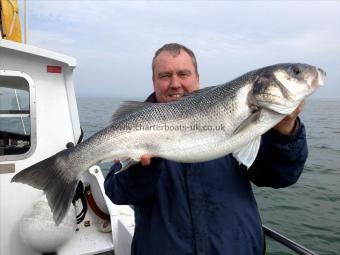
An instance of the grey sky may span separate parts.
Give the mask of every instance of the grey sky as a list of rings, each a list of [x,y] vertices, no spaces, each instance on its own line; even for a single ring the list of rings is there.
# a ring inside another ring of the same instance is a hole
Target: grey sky
[[[248,1],[220,1],[216,2],[208,1],[134,2],[103,1],[28,1],[29,24],[28,42],[33,45],[59,52],[75,57],[79,63],[75,72],[76,95],[145,97],[152,91],[151,72],[151,60],[155,51],[167,42],[178,42],[186,45],[196,53],[201,80],[202,87],[224,83],[246,72],[263,66],[284,62],[302,62],[319,66],[327,72],[326,86],[316,92],[315,97],[340,97],[340,2],[310,1],[266,1],[262,2]]]

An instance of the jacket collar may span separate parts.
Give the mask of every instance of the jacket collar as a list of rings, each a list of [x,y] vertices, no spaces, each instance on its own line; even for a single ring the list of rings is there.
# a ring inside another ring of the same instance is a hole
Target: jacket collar
[[[153,93],[149,95],[145,101],[146,102],[157,103],[157,98],[156,100],[155,92],[153,92]]]

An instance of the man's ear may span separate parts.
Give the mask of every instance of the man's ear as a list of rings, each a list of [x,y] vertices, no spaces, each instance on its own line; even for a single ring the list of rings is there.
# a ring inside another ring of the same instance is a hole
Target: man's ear
[[[199,84],[200,82],[200,78],[199,73],[196,73],[196,78],[198,82]]]
[[[155,79],[153,74],[152,76],[153,85],[154,91],[155,89]]]

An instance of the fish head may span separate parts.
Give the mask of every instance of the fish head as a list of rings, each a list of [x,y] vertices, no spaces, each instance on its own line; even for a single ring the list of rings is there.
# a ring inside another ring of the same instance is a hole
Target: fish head
[[[317,89],[323,85],[326,74],[322,69],[306,64],[292,63],[294,64],[280,64],[260,69],[256,75],[256,78],[252,92],[252,96],[257,106],[270,109],[281,114],[291,114],[301,102],[303,100],[310,95]]]

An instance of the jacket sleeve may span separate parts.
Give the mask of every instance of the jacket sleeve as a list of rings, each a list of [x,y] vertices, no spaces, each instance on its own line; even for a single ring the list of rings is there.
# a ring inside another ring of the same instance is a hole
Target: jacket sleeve
[[[142,166],[141,164],[137,164],[132,166],[126,170],[116,174],[115,172],[119,169],[116,163],[111,169],[111,170],[106,177],[104,183],[106,196],[107,195],[113,203],[118,204],[136,205],[147,201],[153,196],[160,173],[160,167],[162,160],[159,158],[153,158],[149,166]]]
[[[301,174],[308,155],[308,151],[304,124],[297,118],[297,126],[294,133],[289,136],[280,134],[280,133],[272,129],[263,135],[260,148],[257,157],[255,161],[248,171],[248,176],[253,183],[258,186],[266,186],[276,188],[280,188],[289,186],[297,182],[298,179]]]

